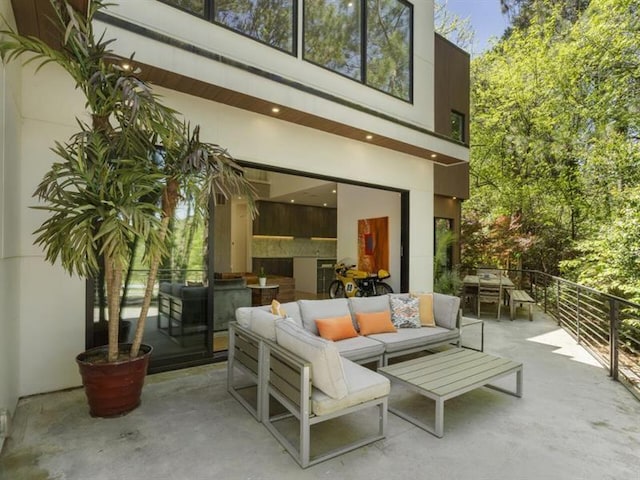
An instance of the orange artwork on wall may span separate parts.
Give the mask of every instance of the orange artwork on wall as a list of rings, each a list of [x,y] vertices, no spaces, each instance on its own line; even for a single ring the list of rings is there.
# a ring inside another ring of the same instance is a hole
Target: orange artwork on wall
[[[380,269],[389,270],[389,251],[388,228],[388,217],[379,217],[381,218],[363,219],[358,220],[358,269],[370,272],[376,272]]]

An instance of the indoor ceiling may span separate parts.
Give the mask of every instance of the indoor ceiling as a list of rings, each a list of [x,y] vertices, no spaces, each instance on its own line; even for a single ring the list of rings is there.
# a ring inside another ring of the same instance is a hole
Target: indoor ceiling
[[[292,203],[323,207],[337,208],[337,183],[328,182],[327,183],[311,188],[301,190],[284,195],[270,198],[271,201],[287,203]]]
[[[337,182],[314,179],[307,177],[276,172],[253,168],[245,168],[245,176],[256,186],[262,200],[284,203],[290,203],[331,208],[337,208]]]

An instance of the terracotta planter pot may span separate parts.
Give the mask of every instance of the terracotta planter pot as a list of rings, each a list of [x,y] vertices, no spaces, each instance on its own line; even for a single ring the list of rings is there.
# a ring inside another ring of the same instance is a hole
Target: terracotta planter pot
[[[140,350],[141,354],[136,358],[110,363],[95,360],[106,358],[107,350],[106,346],[97,347],[83,352],[76,357],[89,405],[91,417],[112,417],[124,415],[138,407],[140,403],[142,389],[147,371],[152,346],[142,344]],[[121,352],[128,352],[131,344],[120,344],[119,348]]]

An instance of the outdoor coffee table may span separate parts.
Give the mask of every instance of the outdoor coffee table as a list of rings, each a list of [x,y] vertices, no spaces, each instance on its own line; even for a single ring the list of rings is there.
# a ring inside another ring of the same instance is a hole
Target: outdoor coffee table
[[[423,357],[379,368],[378,372],[389,378],[392,383],[403,385],[435,401],[435,417],[434,428],[409,415],[390,406],[389,411],[440,438],[443,436],[444,416],[444,402],[469,391],[484,386],[518,397],[522,397],[523,381],[523,367],[522,363],[471,350],[455,348]],[[488,383],[513,373],[517,374],[515,391],[507,390]]]

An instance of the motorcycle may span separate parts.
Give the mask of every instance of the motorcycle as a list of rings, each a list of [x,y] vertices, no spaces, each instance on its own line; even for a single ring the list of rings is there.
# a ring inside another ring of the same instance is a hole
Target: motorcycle
[[[389,278],[391,274],[382,268],[375,273],[357,270],[356,265],[352,265],[341,262],[335,265],[334,269],[337,279],[332,282],[329,287],[329,294],[331,298],[358,297],[364,297],[375,296],[393,293],[392,288],[382,280]]]

